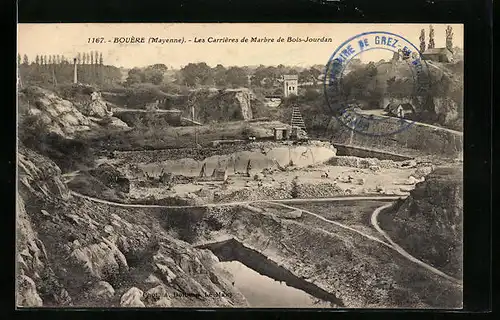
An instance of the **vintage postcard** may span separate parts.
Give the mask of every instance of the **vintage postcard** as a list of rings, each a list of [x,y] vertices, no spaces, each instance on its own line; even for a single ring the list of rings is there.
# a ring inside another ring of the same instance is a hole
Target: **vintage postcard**
[[[272,23],[76,24],[18,24],[17,240],[16,291],[17,307],[268,308],[462,308],[463,249],[463,24],[298,24]]]

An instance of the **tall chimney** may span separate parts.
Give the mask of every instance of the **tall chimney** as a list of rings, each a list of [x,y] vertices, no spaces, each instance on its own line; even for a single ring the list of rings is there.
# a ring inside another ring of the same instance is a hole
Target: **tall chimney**
[[[77,60],[78,59],[74,58],[74,78],[73,80],[74,84],[77,84],[78,80],[77,75]]]

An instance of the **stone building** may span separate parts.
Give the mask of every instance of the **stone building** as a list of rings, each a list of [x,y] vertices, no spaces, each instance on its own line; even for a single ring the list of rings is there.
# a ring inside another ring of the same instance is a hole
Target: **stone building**
[[[429,60],[439,62],[448,63],[453,61],[453,40],[452,42],[453,34],[452,27],[448,26],[446,29],[446,47],[442,48],[434,48],[434,30],[431,24],[430,29],[429,40],[429,44],[427,50],[423,51],[422,56],[424,60]],[[425,42],[423,47],[425,49]]]
[[[284,75],[283,77],[284,93],[284,97],[288,97],[291,95],[297,95],[298,89],[298,75]]]
[[[447,48],[430,48],[425,51],[422,55],[423,59],[425,60],[429,60],[433,61],[440,62],[448,63],[453,61],[453,53]]]

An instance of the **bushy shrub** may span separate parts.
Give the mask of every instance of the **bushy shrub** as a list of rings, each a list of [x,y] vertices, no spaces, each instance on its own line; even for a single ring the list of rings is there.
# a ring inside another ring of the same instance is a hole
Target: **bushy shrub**
[[[55,133],[44,133],[40,123],[33,117],[28,117],[22,126],[23,130],[19,132],[19,139],[25,146],[51,159],[60,167],[63,172],[78,170],[82,168],[93,166],[95,158],[88,144],[84,141],[65,138]],[[28,123],[32,123],[31,127]]]
[[[81,98],[82,96],[89,97],[92,93],[93,92],[98,90],[94,87],[89,85],[75,84],[62,84],[57,87],[55,91],[62,98],[68,100],[72,100],[76,98]]]
[[[145,108],[145,105],[154,101],[162,99],[168,96],[161,90],[159,86],[149,83],[138,83],[130,86],[127,90],[125,94],[126,98],[126,103],[129,108]]]

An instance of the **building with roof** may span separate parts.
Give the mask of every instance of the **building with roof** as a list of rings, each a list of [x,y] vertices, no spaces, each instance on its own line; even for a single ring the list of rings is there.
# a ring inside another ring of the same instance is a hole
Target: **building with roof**
[[[287,97],[291,95],[297,95],[298,93],[298,75],[284,75],[283,78],[284,92],[283,90],[284,97]]]
[[[424,60],[428,60],[437,62],[441,62],[448,63],[453,61],[453,53],[447,48],[429,48],[422,53],[422,57]]]
[[[273,132],[274,140],[288,140],[290,136],[290,128],[286,127],[275,127],[274,129],[273,127]]]
[[[416,114],[415,113],[415,109],[410,103],[406,103],[390,102],[385,109],[388,115],[401,118],[406,118],[410,115]]]

